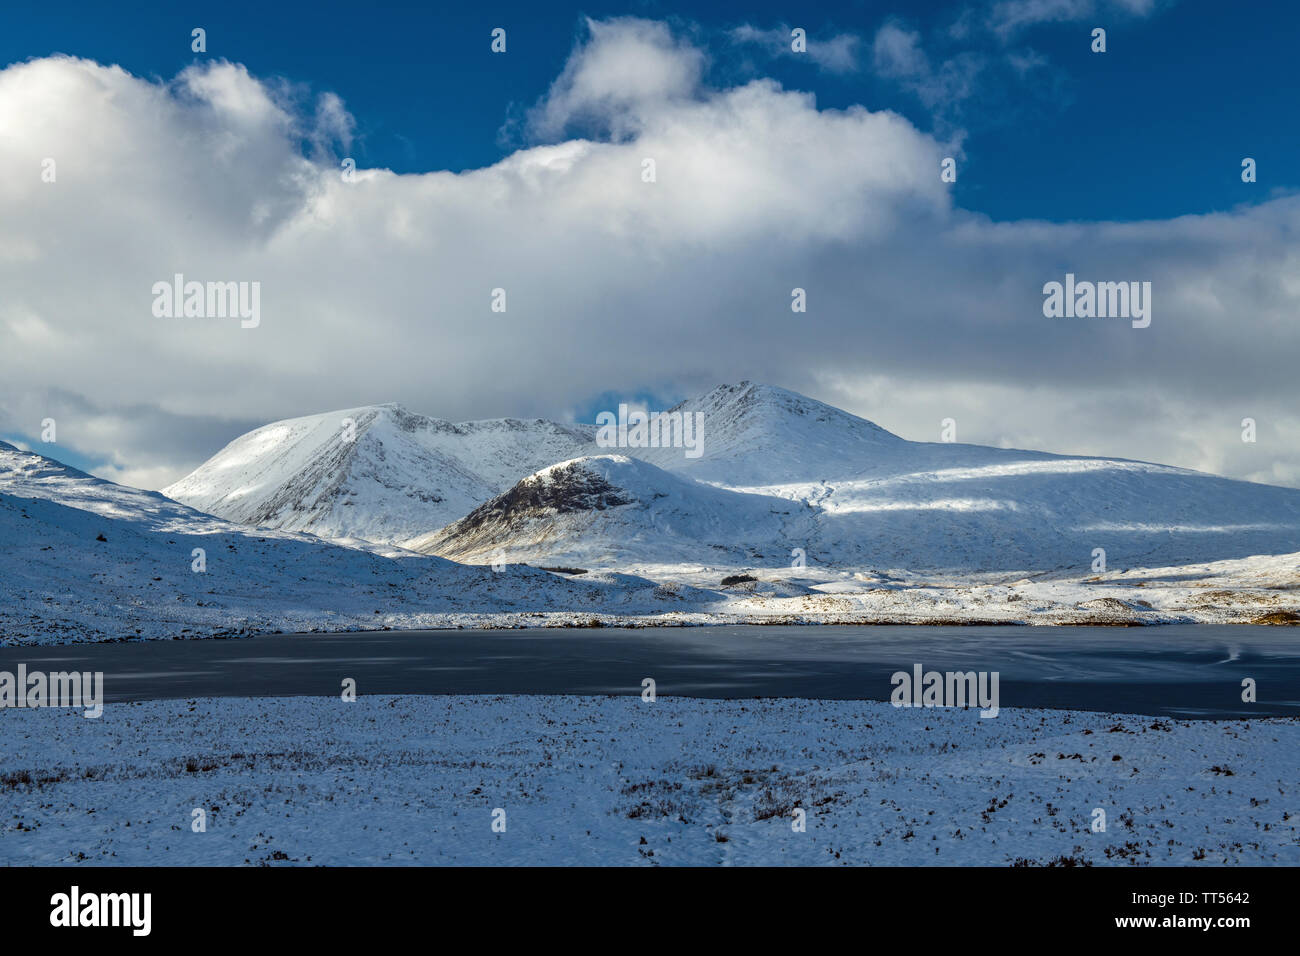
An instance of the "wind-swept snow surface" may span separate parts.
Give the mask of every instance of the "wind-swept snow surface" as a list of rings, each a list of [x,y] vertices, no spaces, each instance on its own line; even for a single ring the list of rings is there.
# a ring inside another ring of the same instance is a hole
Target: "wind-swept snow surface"
[[[992,720],[974,710],[898,709],[879,702],[766,699],[739,701],[630,697],[366,697],[352,703],[320,698],[208,699],[107,705],[97,721],[63,709],[7,712],[0,796],[0,860],[10,864],[235,865],[470,864],[811,865],[1298,865],[1300,846],[1294,755],[1300,747],[1300,724],[1290,718],[1189,722],[1146,717],[1007,708]],[[205,833],[191,829],[194,808],[205,810]],[[504,811],[505,832],[493,831],[494,810]],[[796,832],[794,809],[806,812],[806,829]],[[1094,831],[1098,808],[1105,813],[1105,831]]]

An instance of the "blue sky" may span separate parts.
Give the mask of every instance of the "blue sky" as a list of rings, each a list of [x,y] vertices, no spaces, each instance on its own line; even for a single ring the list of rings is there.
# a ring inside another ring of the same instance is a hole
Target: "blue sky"
[[[790,88],[815,91],[820,108],[854,105],[899,111],[925,130],[934,127],[933,111],[872,69],[869,42],[883,24],[893,21],[918,32],[935,61],[973,52],[997,58],[1029,50],[1044,63],[1019,80],[996,71],[980,84],[955,121],[967,136],[955,197],[960,206],[998,219],[1133,220],[1219,210],[1300,184],[1300,124],[1295,123],[1295,38],[1300,35],[1300,5],[1279,2],[1245,7],[1213,2],[1166,3],[1144,18],[1110,8],[1076,22],[1044,22],[1024,28],[1006,45],[976,31],[965,41],[940,39],[964,9],[979,11],[979,4],[945,2],[797,4],[760,1],[744,4],[486,4],[467,9],[454,4],[318,2],[304,4],[224,1],[219,3],[9,4],[0,33],[0,60],[6,63],[59,52],[115,63],[138,75],[170,78],[196,59],[187,42],[193,25],[207,29],[209,55],[243,63],[258,77],[278,77],[340,95],[357,121],[357,162],[403,173],[488,166],[519,144],[500,137],[503,124],[542,97],[570,54],[584,17],[630,15],[696,24],[705,38],[747,23],[766,30],[782,23],[804,27],[811,40],[844,32],[865,38],[859,69],[837,74],[788,57],[761,63],[762,71]],[[713,37],[709,81],[722,86],[748,77],[744,56]],[[1259,161],[1260,189],[1243,193],[1238,164],[1247,154]],[[489,31],[498,25],[508,30],[508,54],[502,58],[489,52]],[[1089,50],[1091,26],[1108,28],[1108,51],[1100,56]]]

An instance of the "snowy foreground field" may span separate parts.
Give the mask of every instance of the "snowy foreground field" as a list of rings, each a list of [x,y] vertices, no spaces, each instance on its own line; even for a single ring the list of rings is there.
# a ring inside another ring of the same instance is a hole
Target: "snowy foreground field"
[[[971,711],[897,709],[883,703],[771,699],[744,701],[622,697],[363,697],[354,703],[322,698],[208,699],[109,705],[98,721],[59,709],[3,712],[5,748],[0,774],[0,864],[185,864],[866,864],[1300,864],[1300,722],[1288,719],[1193,722],[1087,713],[1005,709],[992,720]],[[807,810],[806,832],[792,830],[793,808]],[[195,807],[206,812],[206,832],[192,832]],[[1106,832],[1091,831],[1097,807],[1106,812]],[[494,809],[505,810],[505,832],[492,831]]]

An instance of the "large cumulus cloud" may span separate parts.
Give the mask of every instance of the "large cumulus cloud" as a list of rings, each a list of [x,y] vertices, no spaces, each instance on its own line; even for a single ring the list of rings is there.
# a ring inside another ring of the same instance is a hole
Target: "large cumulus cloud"
[[[60,440],[107,461],[104,474],[157,487],[207,457],[214,436],[280,417],[391,399],[445,418],[564,414],[598,392],[653,390],[677,396],[742,377],[782,384],[849,407],[910,438],[937,439],[940,417],[957,418],[960,439],[1154,459],[1274,482],[1300,484],[1296,374],[1300,202],[1287,196],[1232,212],[1147,223],[996,223],[954,207],[938,169],[953,150],[889,111],[819,109],[814,96],[763,79],[724,89],[704,85],[706,50],[661,24],[622,19],[592,24],[553,86],[528,115],[534,142],[487,169],[407,175],[366,168],[345,182],[338,165],[352,121],[335,97],[304,108],[234,63],[199,64],[166,83],[81,59],[53,58],[12,65],[0,74],[0,430],[35,435],[44,416],[60,420]],[[1069,271],[1086,278],[1153,282],[1153,325],[1137,331],[1124,321],[1044,319],[1041,286]],[[178,272],[190,279],[261,282],[261,325],[243,330],[237,320],[154,318],[150,287]],[[1259,443],[1241,444],[1240,420],[1259,421]],[[790,312],[792,288],[807,289],[808,312]],[[490,310],[495,288],[506,289],[507,312]],[[41,181],[44,159],[57,161],[57,182]],[[656,182],[643,182],[643,160],[654,159]]]

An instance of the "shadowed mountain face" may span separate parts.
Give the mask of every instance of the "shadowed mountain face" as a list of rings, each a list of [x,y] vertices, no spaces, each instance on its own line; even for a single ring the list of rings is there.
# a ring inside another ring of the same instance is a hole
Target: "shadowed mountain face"
[[[598,456],[564,462],[538,472],[444,529],[405,542],[405,547],[473,563],[492,561],[499,555],[510,561],[556,561],[598,566],[698,561],[702,556],[716,563],[751,563],[775,543],[795,533],[786,527],[802,519],[805,530],[812,511],[797,502],[716,488],[671,474],[648,463],[622,456]]]
[[[601,474],[583,467],[583,462],[571,461],[548,468],[543,476],[530,476],[503,494],[476,509],[461,522],[469,529],[506,517],[523,518],[542,515],[580,513],[631,504],[634,499],[626,497]]]
[[[389,542],[459,560],[487,562],[499,551],[513,560],[612,567],[666,563],[783,567],[797,550],[814,566],[955,571],[1086,571],[1103,548],[1109,568],[1166,565],[1300,551],[1300,491],[1235,481],[1162,465],[950,443],[911,443],[857,416],[783,389],[745,383],[716,388],[671,410],[699,422],[699,457],[682,447],[640,447],[634,433],[617,447],[601,447],[594,427],[510,419],[454,425],[384,405],[274,423],[239,439],[166,493],[195,506],[240,522]],[[355,422],[355,437],[344,433],[342,420]]]

